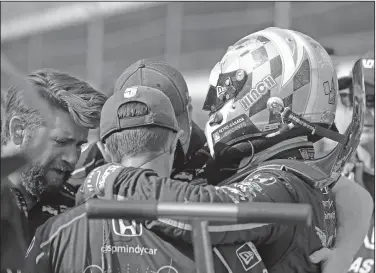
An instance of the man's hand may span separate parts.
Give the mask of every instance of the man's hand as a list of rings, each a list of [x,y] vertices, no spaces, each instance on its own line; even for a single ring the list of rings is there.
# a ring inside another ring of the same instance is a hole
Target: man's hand
[[[340,253],[339,249],[334,249],[332,250],[327,248],[323,248],[319,250],[310,255],[309,259],[310,257],[311,262],[316,264],[321,263],[321,265],[322,273],[343,273],[348,272],[348,270],[350,266],[352,261],[352,257],[348,257],[347,259],[344,259],[343,253]]]

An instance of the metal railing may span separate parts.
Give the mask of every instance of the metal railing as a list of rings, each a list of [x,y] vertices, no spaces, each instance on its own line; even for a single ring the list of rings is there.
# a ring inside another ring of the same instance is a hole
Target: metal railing
[[[212,251],[212,247],[210,237],[210,221],[219,221],[225,223],[270,223],[293,224],[304,224],[308,226],[311,224],[312,216],[312,209],[310,205],[306,204],[270,203],[241,203],[237,204],[209,203],[180,203],[149,201],[123,201],[103,200],[93,199],[86,202],[87,215],[89,219],[117,219],[140,220],[157,220],[160,218],[165,218],[188,221],[191,226],[195,260],[197,273],[214,273],[214,269]]]

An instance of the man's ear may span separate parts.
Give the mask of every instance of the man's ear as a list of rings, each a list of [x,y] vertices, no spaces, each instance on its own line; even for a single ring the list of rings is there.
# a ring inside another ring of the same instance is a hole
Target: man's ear
[[[101,152],[103,157],[107,163],[111,163],[113,160],[112,161],[112,157],[111,155],[106,147],[107,146],[100,141],[97,141],[97,146]]]
[[[12,117],[9,123],[9,127],[10,141],[14,143],[16,145],[21,145],[23,141],[24,137],[24,130],[23,125],[20,118],[17,116],[13,116],[15,117]]]
[[[176,134],[171,143],[170,149],[170,153],[173,154],[175,153],[176,147],[178,143],[179,140],[184,133],[184,131],[183,130],[179,130]]]

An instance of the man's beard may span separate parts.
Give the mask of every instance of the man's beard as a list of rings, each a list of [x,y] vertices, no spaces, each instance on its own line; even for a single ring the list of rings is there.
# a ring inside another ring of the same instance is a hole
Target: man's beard
[[[70,171],[65,172],[64,176],[62,180],[62,183],[58,185],[50,182],[52,181],[47,181],[46,176],[45,176],[48,170],[48,166],[42,165],[41,164],[30,166],[21,173],[21,184],[26,190],[28,192],[39,200],[43,199],[48,198],[48,195],[53,195],[60,192],[61,184],[65,183],[72,176]]]
[[[47,188],[48,185],[46,180],[45,179],[45,166],[39,165],[40,164],[36,165],[34,163],[34,165],[26,167],[26,168],[21,174],[21,184],[26,190],[28,192],[32,195],[39,199],[42,194]]]
[[[74,170],[74,166],[70,166],[65,162],[58,160],[55,158],[45,158],[40,160],[42,161],[32,163],[26,167],[21,173],[21,184],[28,193],[40,200],[42,196],[49,195],[52,193],[56,193],[60,191],[61,185],[69,179],[73,170]],[[62,180],[56,180],[48,181],[47,178],[48,171],[56,168],[64,171]],[[31,142],[31,137],[22,145],[21,150],[26,151]]]

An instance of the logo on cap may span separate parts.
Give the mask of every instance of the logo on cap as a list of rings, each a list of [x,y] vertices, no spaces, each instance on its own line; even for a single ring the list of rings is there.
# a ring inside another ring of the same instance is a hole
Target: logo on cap
[[[131,88],[127,88],[124,92],[124,98],[128,99],[133,97],[136,96],[137,92],[137,87],[129,87]]]

